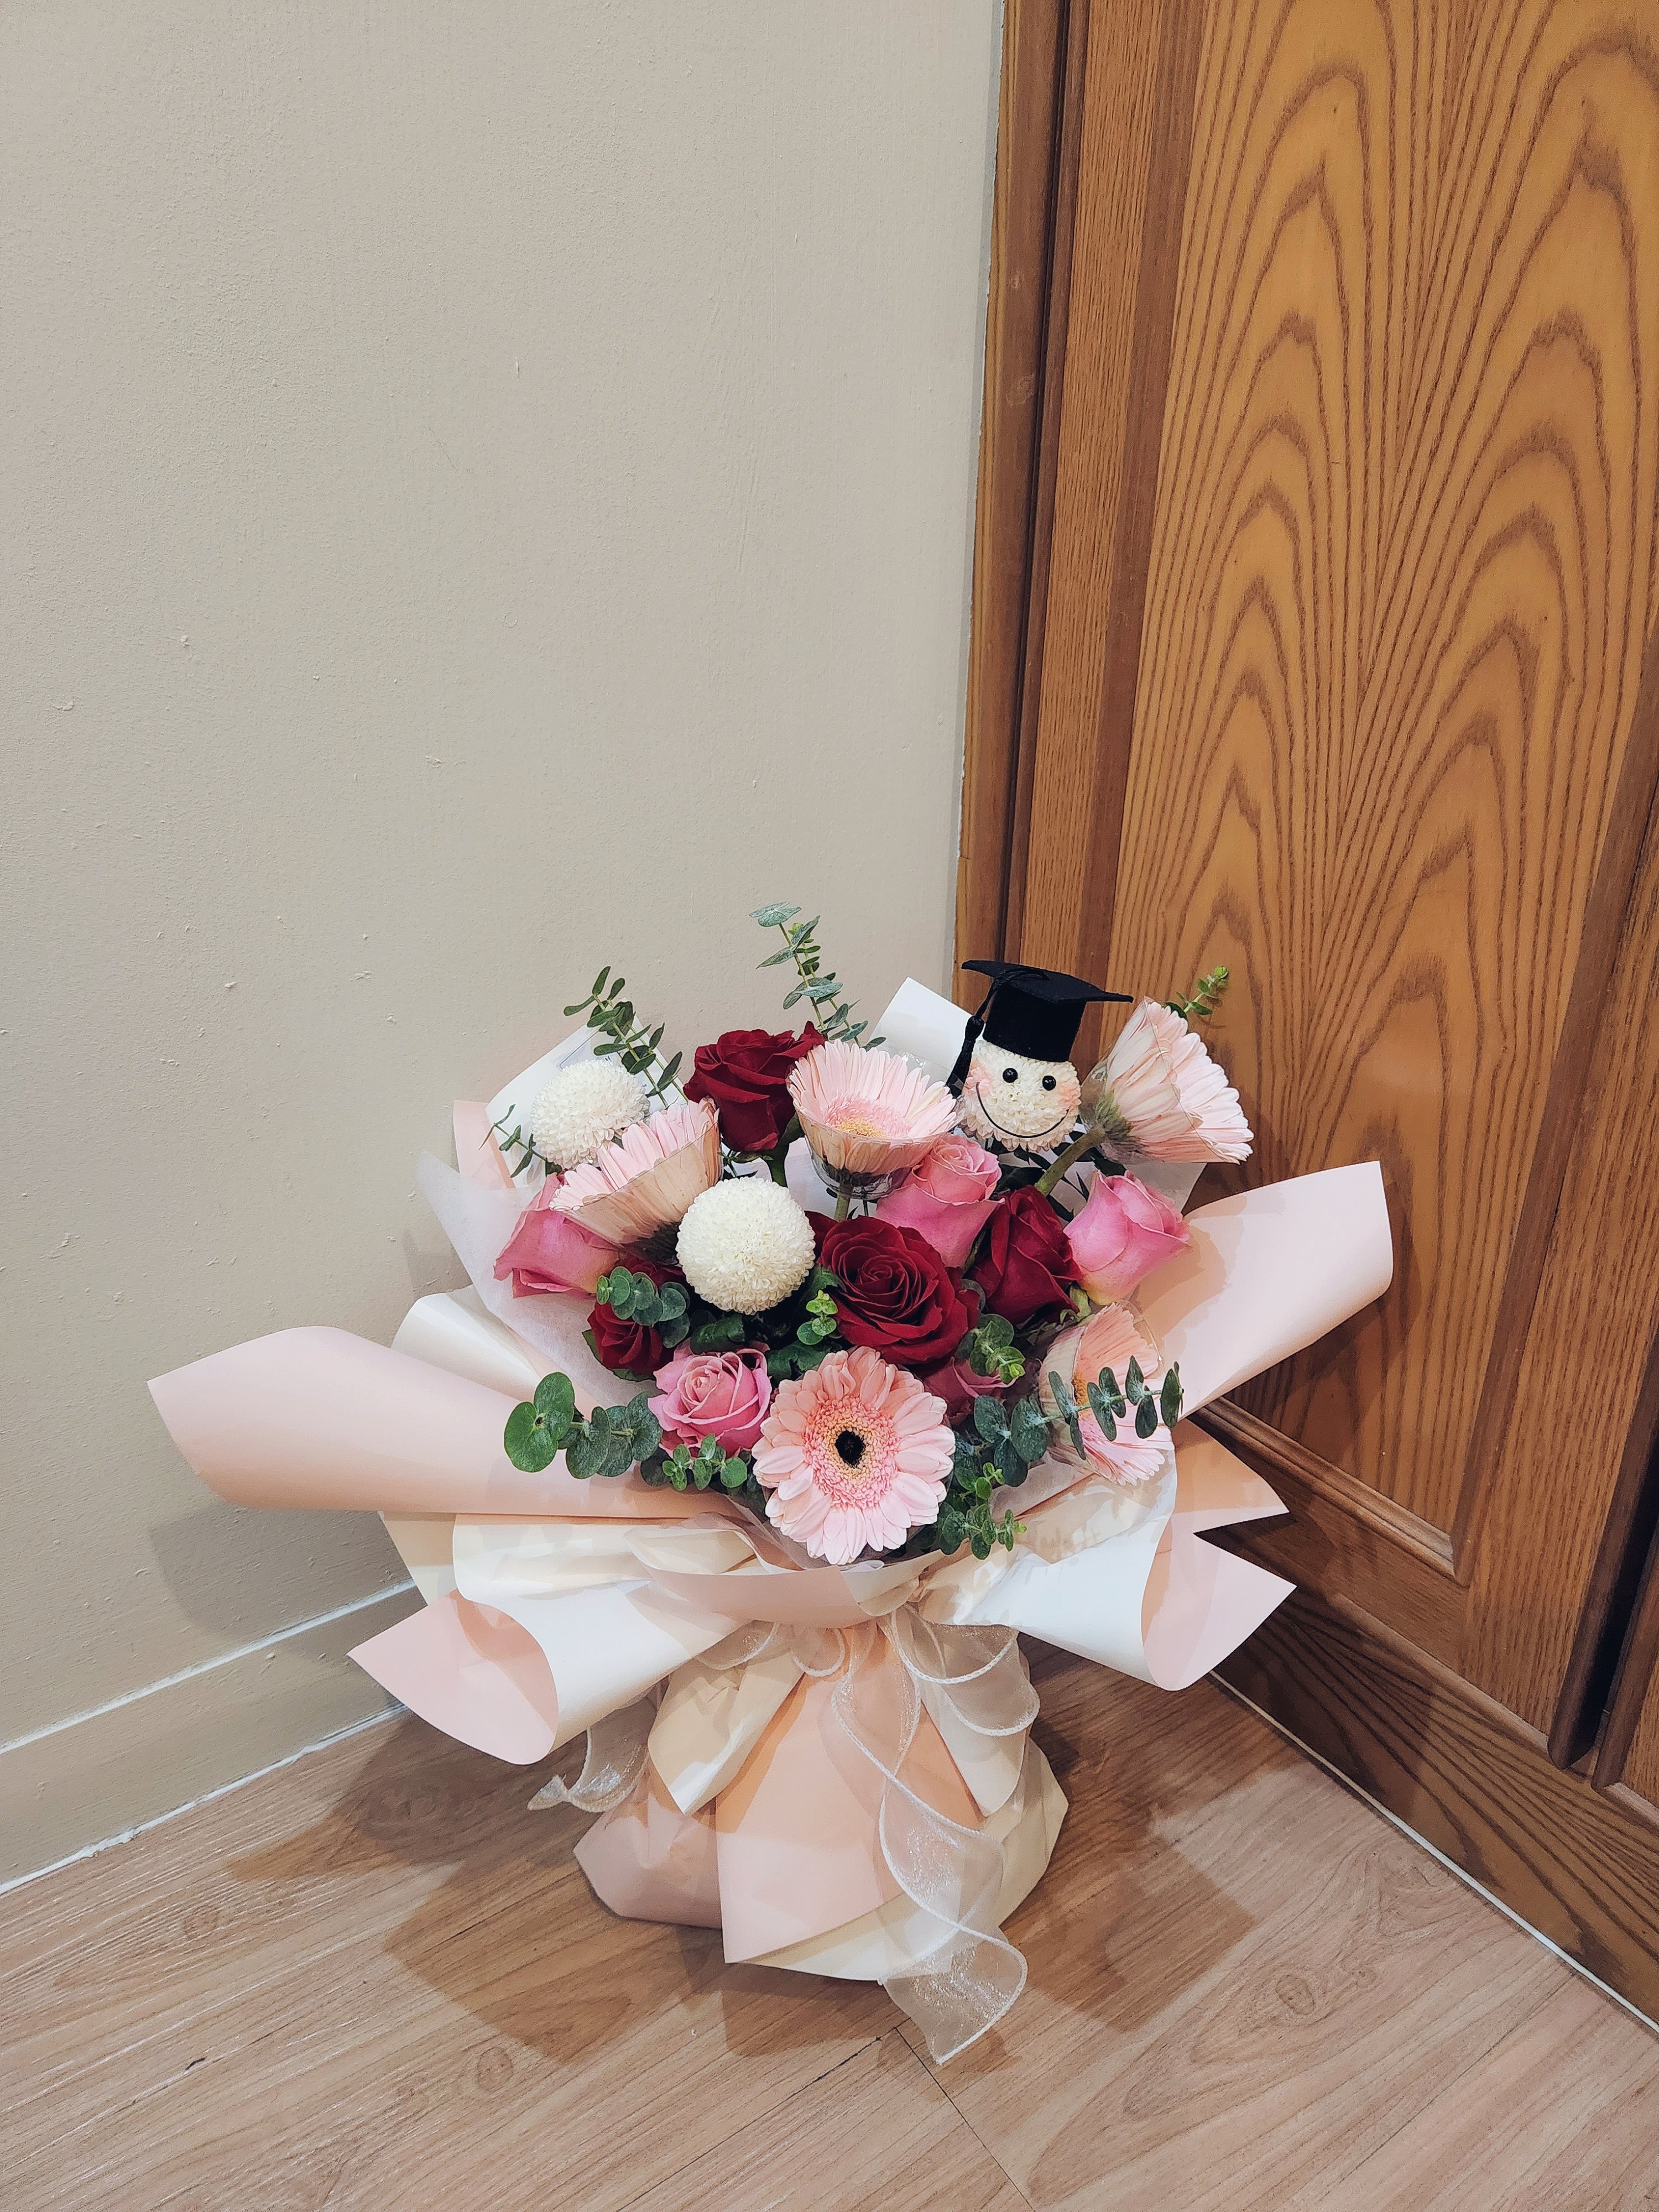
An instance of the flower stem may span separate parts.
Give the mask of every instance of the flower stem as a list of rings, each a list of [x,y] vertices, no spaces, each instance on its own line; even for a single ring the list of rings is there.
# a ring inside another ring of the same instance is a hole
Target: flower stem
[[[838,1222],[847,1219],[850,1212],[851,1199],[850,1187],[843,1181],[838,1188],[835,1219]]]
[[[1060,1152],[1039,1178],[1035,1187],[1039,1194],[1046,1195],[1051,1193],[1072,1165],[1099,1142],[1099,1132],[1091,1123]]]

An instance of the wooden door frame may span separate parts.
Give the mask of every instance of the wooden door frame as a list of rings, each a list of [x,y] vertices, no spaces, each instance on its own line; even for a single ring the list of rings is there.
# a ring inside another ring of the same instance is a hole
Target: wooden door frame
[[[976,507],[956,921],[956,958],[1001,957],[1018,935],[1018,915],[1010,932],[1009,896],[1023,878],[1053,510],[1090,0],[1006,0]],[[977,994],[957,988],[963,1005]]]
[[[1632,1624],[1632,1601],[1659,1514],[1659,1350],[1636,1406],[1563,1692],[1548,1737],[1341,1595],[1304,1589],[1219,1671],[1227,1681],[1645,2012],[1659,2016],[1659,1836],[1653,1809],[1619,1783],[1636,1711],[1659,1655],[1659,1563],[1650,1571]],[[1024,896],[1042,684],[1089,37],[1109,35],[1110,0],[1006,0],[993,231],[957,899],[957,957],[1044,956],[1029,939]],[[1133,319],[1120,489],[1115,516],[1104,684],[1097,722],[1046,737],[1099,761],[1087,829],[1092,849],[1116,854],[1129,757],[1176,289],[1201,11],[1173,0],[1159,11],[1144,233],[1126,262],[1124,315]],[[1553,1146],[1565,1156],[1643,854],[1659,842],[1651,803],[1659,762],[1659,637],[1651,641],[1618,806],[1587,918],[1572,1022],[1583,1032],[1555,1056],[1556,1076],[1579,1087],[1572,1098],[1552,1098]],[[1320,1514],[1357,1500],[1323,1495],[1317,1470],[1299,1469],[1280,1438],[1266,1446],[1247,1413],[1222,1406],[1206,1420],[1281,1490],[1318,1551]],[[1075,926],[1079,972],[1098,975],[1108,952],[1111,884]],[[1430,1583],[1459,1576],[1443,1540],[1433,1559],[1413,1562]],[[1538,1215],[1545,1233],[1511,1259],[1540,1267],[1553,1204]],[[1599,1761],[1595,1747],[1623,1648],[1622,1675]]]

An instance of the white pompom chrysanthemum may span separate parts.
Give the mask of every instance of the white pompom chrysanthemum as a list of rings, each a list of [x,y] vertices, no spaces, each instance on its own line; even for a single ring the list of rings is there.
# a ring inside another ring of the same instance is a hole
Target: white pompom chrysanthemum
[[[531,1130],[537,1149],[561,1171],[592,1162],[603,1146],[645,1118],[647,1086],[642,1077],[630,1074],[612,1059],[597,1059],[575,1064],[556,1073],[536,1098],[531,1115]]]
[[[703,1299],[723,1310],[747,1314],[763,1312],[798,1289],[812,1267],[815,1254],[814,1231],[805,1212],[787,1191],[768,1179],[744,1177],[719,1182],[696,1197],[680,1224],[677,1258],[693,1289]]]

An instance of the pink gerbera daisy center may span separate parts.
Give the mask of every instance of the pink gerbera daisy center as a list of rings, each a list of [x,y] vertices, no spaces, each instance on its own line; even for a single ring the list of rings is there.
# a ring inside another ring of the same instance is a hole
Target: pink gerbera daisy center
[[[903,1113],[875,1099],[848,1097],[832,1100],[823,1115],[827,1125],[848,1135],[878,1138],[899,1138],[908,1134],[908,1120]]]
[[[892,1422],[850,1413],[845,1401],[824,1406],[806,1425],[807,1449],[813,1455],[818,1488],[841,1504],[872,1507],[883,1498],[897,1470],[895,1430]]]

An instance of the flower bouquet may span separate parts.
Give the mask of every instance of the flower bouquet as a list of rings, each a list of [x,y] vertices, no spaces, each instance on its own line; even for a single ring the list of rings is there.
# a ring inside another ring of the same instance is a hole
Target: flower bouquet
[[[1247,1158],[1251,1132],[1197,1030],[1227,980],[1218,969],[1183,1000],[1135,1004],[1106,1058],[1081,1080],[1068,1056],[1094,986],[1047,971],[986,962],[987,1000],[973,1018],[909,980],[869,1033],[793,908],[760,910],[808,1018],[797,1031],[738,1030],[670,1058],[606,969],[568,1014],[582,1025],[490,1102],[455,1107],[457,1170],[424,1158],[419,1176],[472,1286],[420,1299],[387,1349],[331,1328],[295,1328],[213,1356],[150,1386],[172,1435],[200,1476],[238,1503],[380,1510],[426,1603],[353,1655],[390,1692],[438,1727],[501,1759],[531,1765],[585,1735],[580,1775],[549,1780],[532,1801],[599,1813],[576,1853],[599,1896],[620,1914],[720,1927],[727,1959],[882,1982],[944,2060],[983,2034],[1018,1996],[1025,1966],[1002,1926],[1046,1868],[1066,1805],[1030,1728],[1036,1712],[1018,1632],[1171,1689],[1195,1681],[1267,1615],[1291,1585],[1201,1540],[1201,1532],[1282,1510],[1269,1488],[1185,1416],[1343,1321],[1387,1286],[1393,1255],[1378,1169],[1366,1162],[1180,1211],[1204,1162]]]

